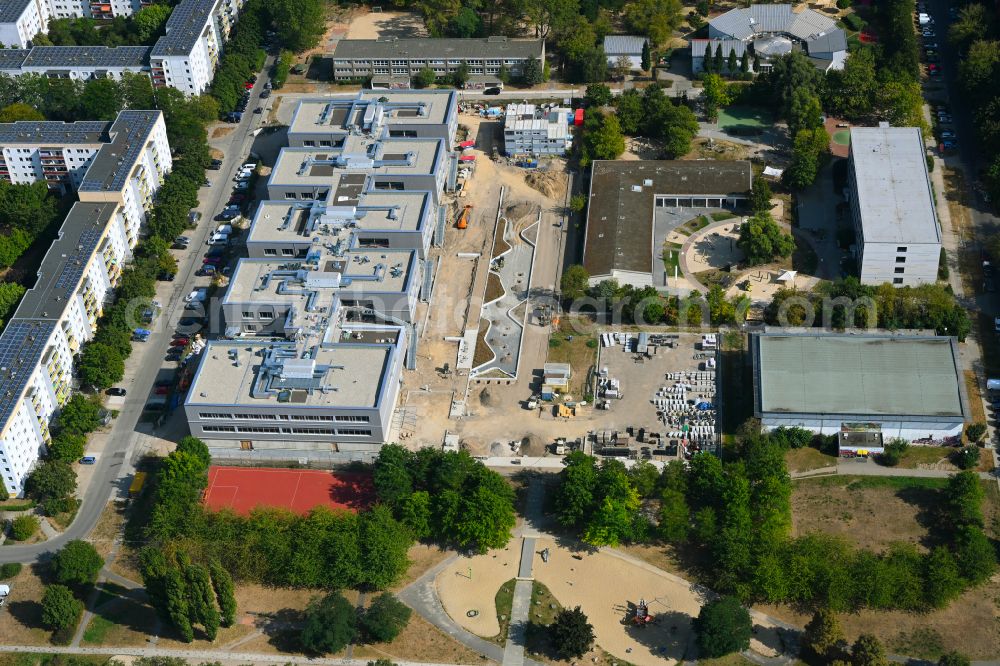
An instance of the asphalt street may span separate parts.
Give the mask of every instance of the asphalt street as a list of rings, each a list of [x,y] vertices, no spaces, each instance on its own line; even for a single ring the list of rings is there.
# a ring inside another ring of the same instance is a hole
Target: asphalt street
[[[136,440],[137,426],[153,384],[162,368],[164,359],[178,322],[184,315],[183,297],[196,287],[207,285],[208,279],[195,276],[195,272],[201,265],[207,239],[217,224],[212,219],[229,197],[231,180],[238,165],[242,164],[252,141],[251,131],[259,126],[266,114],[254,114],[266,76],[259,76],[247,107],[248,111],[232,133],[228,143],[220,147],[225,156],[221,170],[206,172],[213,185],[199,191],[199,207],[202,217],[197,228],[186,233],[192,240],[190,247],[178,258],[179,270],[160,315],[154,322],[151,336],[145,344],[135,343],[129,365],[138,360],[138,368],[131,378],[121,384],[129,392],[114,423],[104,451],[99,457],[75,520],[66,531],[54,538],[37,544],[5,546],[0,550],[0,563],[17,562],[25,563],[49,556],[71,540],[85,538],[96,525],[103,510],[113,493],[126,493],[133,471],[132,450]],[[263,72],[268,71],[274,58],[268,57]]]

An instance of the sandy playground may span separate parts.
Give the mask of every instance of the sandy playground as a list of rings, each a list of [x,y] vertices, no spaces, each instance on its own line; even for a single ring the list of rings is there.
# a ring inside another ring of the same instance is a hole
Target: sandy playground
[[[417,13],[405,12],[368,12],[359,14],[352,18],[346,37],[350,39],[376,39],[383,36],[410,37],[424,37],[428,34],[422,18]]]
[[[548,588],[565,608],[580,605],[593,625],[597,644],[612,655],[640,666],[662,666],[691,658],[694,653],[691,623],[705,599],[704,593],[695,586],[645,563],[611,550],[591,552],[567,550],[549,539],[538,539],[535,545],[534,578]],[[473,557],[460,557],[441,573],[436,581],[438,593],[446,610],[455,621],[470,631],[484,637],[493,637],[499,632],[494,603],[495,594],[503,583],[516,576],[520,539],[513,539],[507,549]],[[634,604],[644,597],[657,620],[650,627],[636,628],[623,624],[629,603]],[[774,655],[779,642],[775,631],[758,621],[757,631],[750,647],[761,654]],[[549,561],[545,564],[537,554],[547,546],[550,550]],[[470,610],[479,611],[475,617],[467,617]]]

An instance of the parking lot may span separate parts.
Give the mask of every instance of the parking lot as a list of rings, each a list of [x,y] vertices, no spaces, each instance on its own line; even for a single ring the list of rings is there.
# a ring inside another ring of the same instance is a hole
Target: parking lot
[[[594,431],[626,433],[631,428],[633,443],[641,428],[648,440],[650,432],[659,433],[666,448],[673,442],[683,451],[686,441],[690,453],[715,442],[715,380],[716,346],[699,333],[649,334],[646,352],[639,351],[640,333],[602,335],[598,366],[600,375],[596,403]],[[642,442],[631,447],[641,450]]]

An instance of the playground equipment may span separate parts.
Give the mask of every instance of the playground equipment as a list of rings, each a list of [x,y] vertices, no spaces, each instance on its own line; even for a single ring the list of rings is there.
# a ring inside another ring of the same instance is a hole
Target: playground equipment
[[[653,621],[654,617],[649,611],[647,602],[642,597],[632,610],[631,616],[629,620],[631,624],[642,627],[645,626]]]
[[[459,229],[465,229],[468,227],[468,223],[471,212],[472,206],[470,205],[466,205],[463,210],[455,226]]]

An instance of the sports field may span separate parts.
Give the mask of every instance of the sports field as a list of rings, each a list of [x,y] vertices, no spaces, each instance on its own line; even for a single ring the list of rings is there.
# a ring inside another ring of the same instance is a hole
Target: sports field
[[[302,514],[317,506],[355,511],[368,506],[375,500],[371,476],[366,474],[340,473],[325,471],[270,468],[249,468],[212,466],[209,471],[208,485],[204,498],[205,505],[213,510],[228,508],[240,514],[246,514],[256,507],[281,507]]]
[[[722,130],[757,130],[762,129],[773,124],[772,118],[768,112],[760,108],[740,106],[734,106],[718,110],[718,124]]]

